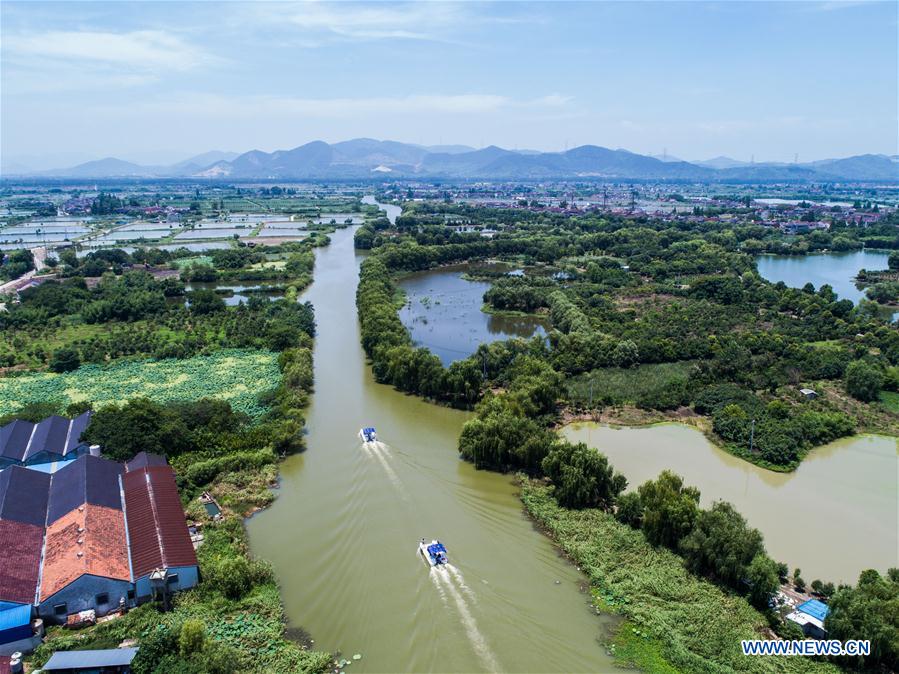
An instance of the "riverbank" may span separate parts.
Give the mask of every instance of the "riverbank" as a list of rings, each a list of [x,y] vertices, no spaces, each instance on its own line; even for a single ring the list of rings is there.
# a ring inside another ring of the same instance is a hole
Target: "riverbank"
[[[772,638],[766,619],[745,600],[687,572],[681,559],[672,552],[651,546],[640,532],[618,522],[609,514],[594,509],[568,510],[559,506],[552,497],[552,489],[539,482],[523,478],[521,484],[521,498],[527,513],[589,577],[595,610],[620,614],[626,618],[608,647],[619,665],[659,674],[681,671],[716,671],[722,669],[752,672],[839,672],[835,666],[802,658],[745,658],[740,650],[740,639]]]

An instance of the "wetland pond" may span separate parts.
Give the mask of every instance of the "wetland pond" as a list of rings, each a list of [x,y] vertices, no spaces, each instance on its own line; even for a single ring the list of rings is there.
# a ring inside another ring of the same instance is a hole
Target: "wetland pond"
[[[767,550],[774,559],[802,569],[803,578],[855,584],[861,571],[871,567],[883,572],[899,563],[899,481],[899,443],[895,437],[862,435],[844,438],[811,451],[796,471],[787,474],[768,471],[736,457],[713,445],[699,430],[684,424],[673,423],[634,428],[619,428],[589,422],[566,425],[561,433],[571,442],[583,442],[605,454],[613,466],[627,477],[630,491],[667,468],[684,477],[685,483],[699,488],[704,508],[716,500],[729,500],[748,521],[764,535]]]
[[[463,275],[471,268],[467,265],[454,265],[426,271],[412,273],[398,279],[398,286],[406,293],[406,301],[399,314],[401,320],[410,333],[415,345],[427,347],[447,366],[453,361],[463,359],[472,354],[480,344],[517,337],[529,338],[535,335],[545,335],[549,324],[548,319],[530,315],[491,314],[481,311],[484,293],[492,286],[489,282],[469,280]]]

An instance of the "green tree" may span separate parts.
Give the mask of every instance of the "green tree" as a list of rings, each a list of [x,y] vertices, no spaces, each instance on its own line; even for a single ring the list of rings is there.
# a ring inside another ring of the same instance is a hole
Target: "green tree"
[[[620,495],[617,500],[615,517],[621,522],[629,525],[634,528],[640,528],[642,522],[643,512],[643,508],[638,492],[631,492]]]
[[[60,373],[67,372],[77,369],[81,363],[78,351],[72,347],[62,347],[54,352],[49,364],[49,369],[54,372]]]
[[[885,578],[874,570],[866,570],[861,573],[856,587],[842,587],[836,591],[829,604],[830,611],[825,621],[825,627],[831,638],[843,640],[852,639],[868,639],[871,644],[871,653],[869,657],[858,658],[854,665],[874,669],[880,667],[887,671],[895,671],[899,666],[899,571],[890,568]]]
[[[752,604],[762,610],[767,609],[769,600],[778,590],[780,582],[778,564],[765,554],[759,553],[752,559],[745,572],[745,578],[749,586],[749,598]]]
[[[205,631],[205,627],[202,621],[195,619],[187,619],[182,623],[178,639],[179,651],[182,657],[189,657],[202,651],[206,638]]]
[[[697,488],[684,486],[682,477],[665,469],[655,481],[648,481],[637,489],[643,508],[643,530],[646,537],[651,543],[676,548],[681,539],[690,532],[697,516],[700,493]]]
[[[883,375],[879,368],[860,360],[855,360],[846,367],[845,382],[845,387],[848,394],[864,402],[870,402],[878,399],[883,383]]]
[[[556,444],[542,462],[543,471],[552,480],[555,487],[554,495],[561,505],[571,508],[600,507],[606,509],[612,506],[619,494],[626,488],[627,482],[623,475],[615,473],[606,456],[588,447],[583,443],[574,444],[562,441]]]
[[[756,556],[764,553],[761,532],[748,526],[745,519],[730,503],[723,501],[716,501],[710,509],[700,511],[697,517],[692,531],[681,540],[679,548],[689,568],[696,573],[711,576],[720,582],[735,587],[746,578],[747,568]]]

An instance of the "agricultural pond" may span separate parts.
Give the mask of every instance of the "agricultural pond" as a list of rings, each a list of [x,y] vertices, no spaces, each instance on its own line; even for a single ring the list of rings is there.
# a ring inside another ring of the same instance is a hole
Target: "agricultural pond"
[[[538,672],[607,672],[614,668],[602,645],[613,619],[595,614],[582,587],[587,581],[525,517],[511,477],[476,469],[458,458],[457,440],[468,413],[427,403],[375,382],[361,347],[354,302],[361,256],[353,248],[354,227],[334,232],[329,247],[316,249],[315,281],[302,298],[315,306],[317,329],[314,351],[315,389],[307,417],[307,451],[282,463],[279,495],[273,506],[249,519],[247,526],[253,553],[273,563],[291,625],[309,630],[317,649],[364,656],[352,665],[352,672],[495,671]],[[431,571],[416,551],[420,538],[438,538],[447,546],[451,567]],[[380,442],[363,445],[356,433],[363,426],[376,426]]]
[[[469,280],[463,276],[469,268],[466,264],[432,270],[413,273],[399,279],[398,285],[406,293],[406,301],[399,313],[401,321],[410,332],[415,345],[429,348],[446,365],[471,355],[480,344],[517,337],[529,338],[535,335],[545,335],[549,324],[547,320],[533,316],[517,316],[482,312],[483,294],[492,286],[488,282]]]
[[[271,300],[283,297],[285,289],[281,286],[261,283],[253,285],[230,285],[213,282],[192,282],[185,284],[186,291],[192,291],[202,289],[212,290],[223,299],[226,305],[235,306],[241,302],[245,303],[253,296],[260,297]],[[188,301],[181,298],[173,298],[177,301]]]
[[[812,450],[794,473],[778,473],[759,468],[716,447],[697,428],[675,423],[636,428],[616,428],[591,422],[567,425],[561,433],[572,442],[583,442],[605,454],[613,465],[627,477],[630,491],[649,479],[655,479],[662,470],[671,469],[701,491],[703,507],[717,500],[730,501],[752,526],[762,531],[769,554],[776,560],[802,569],[803,578],[855,584],[862,569],[875,568],[882,572],[896,565],[899,546],[899,441],[891,437],[871,435],[851,436]]]

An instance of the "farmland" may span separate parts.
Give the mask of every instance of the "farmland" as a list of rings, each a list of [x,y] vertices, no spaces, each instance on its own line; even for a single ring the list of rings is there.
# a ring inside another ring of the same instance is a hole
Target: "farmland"
[[[0,379],[0,416],[15,412],[24,402],[36,400],[58,402],[61,409],[73,402],[91,401],[96,408],[144,395],[158,402],[214,397],[228,401],[234,409],[257,419],[265,410],[258,402],[259,394],[277,386],[281,377],[277,362],[277,354],[268,351],[229,349],[209,355],[178,359],[126,361],[107,366],[86,365],[64,374],[38,373]]]

